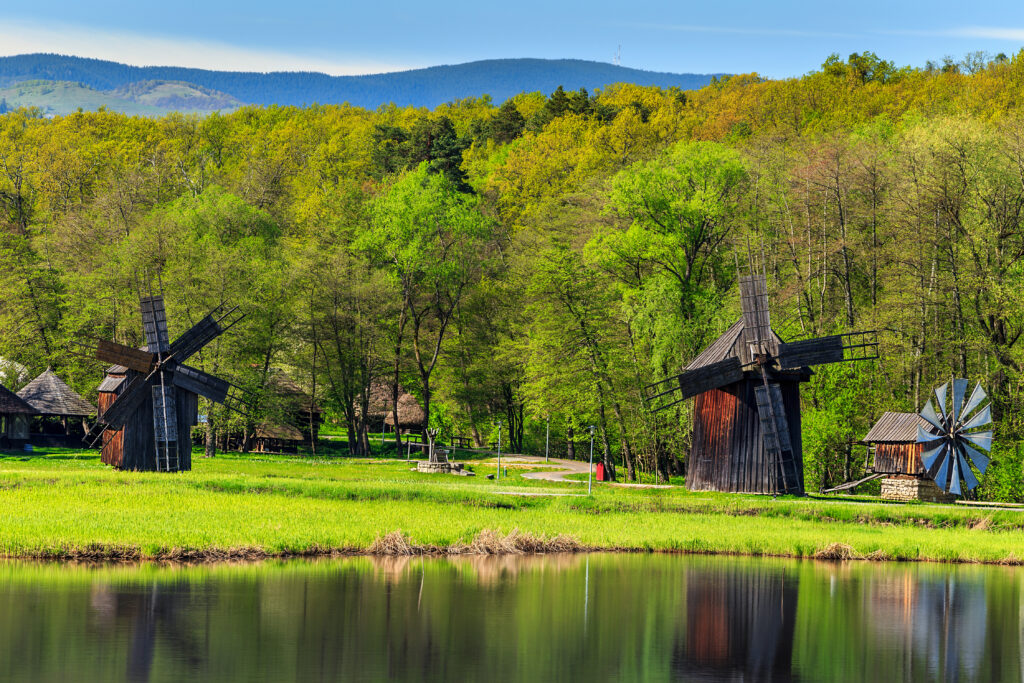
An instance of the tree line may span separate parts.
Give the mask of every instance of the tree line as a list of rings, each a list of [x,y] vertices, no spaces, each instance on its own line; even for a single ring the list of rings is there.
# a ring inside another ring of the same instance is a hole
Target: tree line
[[[350,106],[248,107],[226,116],[135,118],[100,111],[42,120],[33,110],[9,111],[0,124],[0,355],[40,371],[50,364],[86,395],[94,395],[101,368],[67,352],[72,341],[96,336],[141,345],[137,308],[140,279],[160,277],[172,324],[184,329],[220,303],[240,304],[247,319],[200,356],[200,367],[231,378],[258,400],[246,430],[280,410],[269,388],[275,368],[283,368],[345,427],[352,453],[367,452],[370,386],[406,387],[418,397],[433,426],[487,444],[500,422],[511,451],[542,451],[549,423],[554,454],[576,456],[595,427],[595,456],[620,478],[647,472],[664,478],[684,472],[691,429],[688,403],[654,415],[643,406],[643,385],[677,372],[739,317],[736,264],[753,256],[768,272],[773,327],[786,340],[865,329],[879,330],[880,360],[822,367],[803,390],[805,456],[809,489],[848,480],[864,469],[864,450],[856,443],[884,410],[919,410],[933,388],[954,375],[980,380],[992,396],[997,425],[995,464],[983,483],[985,495],[1013,500],[1024,495],[1020,458],[1021,366],[1024,175],[1024,54],[902,70],[868,53],[828,59],[820,70],[797,79],[767,80],[753,74],[720,79],[697,91],[620,85],[597,91],[521,94],[497,108],[487,98],[460,100],[431,110],[390,106],[371,111]],[[211,410],[210,435],[242,419]]]

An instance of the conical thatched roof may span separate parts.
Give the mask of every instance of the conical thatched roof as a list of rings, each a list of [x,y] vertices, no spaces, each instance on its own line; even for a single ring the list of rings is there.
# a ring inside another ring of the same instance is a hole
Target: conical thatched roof
[[[35,414],[36,410],[30,405],[13,392],[0,385],[0,414]]]
[[[17,396],[27,403],[40,414],[47,415],[82,417],[96,413],[96,409],[75,392],[49,368],[17,392]]]

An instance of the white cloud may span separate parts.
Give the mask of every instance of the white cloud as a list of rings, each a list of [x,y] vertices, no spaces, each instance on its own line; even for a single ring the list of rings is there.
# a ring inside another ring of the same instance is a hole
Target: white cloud
[[[1015,42],[1024,42],[1024,28],[1000,27],[965,26],[952,28],[938,29],[881,30],[877,32],[882,35],[893,35],[923,37],[950,38],[963,38],[1010,41]]]
[[[991,39],[1020,42],[1024,40],[1024,28],[976,27],[963,27],[949,32],[953,35],[963,37]]]
[[[643,24],[629,24],[632,26],[649,29],[658,29],[677,32],[738,35],[790,37],[831,38],[842,38],[859,37],[854,34],[832,32],[810,31],[790,29],[760,28],[752,28],[717,26],[672,24],[645,23]]]
[[[79,26],[41,25],[0,19],[0,56],[43,52],[110,60],[138,66],[177,66],[221,70],[244,71],[316,71],[334,75],[353,75],[405,70],[417,65],[387,63],[364,59],[338,59],[240,47],[229,44],[151,36],[135,33],[103,31]]]

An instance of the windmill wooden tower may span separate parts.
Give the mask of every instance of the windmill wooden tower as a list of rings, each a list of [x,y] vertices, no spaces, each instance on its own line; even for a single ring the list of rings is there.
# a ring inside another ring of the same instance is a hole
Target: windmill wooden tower
[[[170,344],[163,297],[150,295],[139,300],[147,348],[140,350],[102,339],[93,350],[94,358],[116,364],[107,370],[107,376],[99,387],[97,422],[85,439],[92,444],[102,437],[102,461],[120,469],[159,471],[185,471],[191,469],[191,427],[197,424],[199,395],[217,403],[226,403],[232,385],[224,380],[184,364],[186,360],[240,320],[236,307],[226,311],[220,306]]]
[[[687,472],[687,487],[696,490],[802,495],[804,491],[799,391],[799,383],[811,378],[811,366],[846,361],[878,358],[875,332],[859,332],[785,343],[771,330],[765,276],[754,275],[739,277],[742,317],[679,374],[646,387],[649,406],[658,411],[695,396],[693,441]]]

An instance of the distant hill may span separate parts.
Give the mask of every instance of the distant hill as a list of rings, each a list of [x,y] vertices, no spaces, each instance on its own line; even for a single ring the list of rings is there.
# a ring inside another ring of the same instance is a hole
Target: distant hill
[[[0,88],[28,80],[42,80],[80,83],[98,91],[130,92],[142,81],[176,82],[227,95],[243,103],[292,105],[340,103],[345,102],[372,109],[387,103],[431,107],[457,99],[488,94],[498,103],[521,92],[552,92],[560,85],[569,91],[584,87],[590,90],[621,82],[688,89],[700,88],[709,83],[713,75],[659,73],[582,60],[504,59],[363,76],[333,76],[311,72],[279,72],[265,73],[217,71],[177,67],[135,67],[115,62],[50,54],[31,54],[0,58]],[[157,103],[160,96],[143,102]]]
[[[100,91],[78,82],[38,80],[20,82],[0,89],[0,108],[39,107],[47,115],[67,114],[78,110],[95,111],[101,107],[131,115],[159,116],[172,111],[191,113],[204,113],[216,110],[229,111],[242,106],[241,102],[226,94],[185,83],[164,81],[143,81],[110,91]]]

